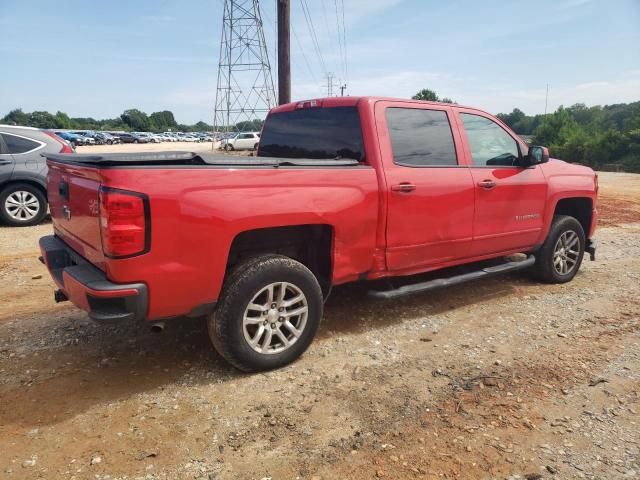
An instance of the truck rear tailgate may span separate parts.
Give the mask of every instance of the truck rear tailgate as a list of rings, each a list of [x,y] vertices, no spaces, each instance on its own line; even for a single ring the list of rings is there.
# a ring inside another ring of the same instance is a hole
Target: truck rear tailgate
[[[104,271],[104,258],[101,241],[99,211],[99,190],[101,183],[101,175],[99,169],[83,166],[61,163],[48,160],[48,197],[53,225],[55,234],[88,261]]]

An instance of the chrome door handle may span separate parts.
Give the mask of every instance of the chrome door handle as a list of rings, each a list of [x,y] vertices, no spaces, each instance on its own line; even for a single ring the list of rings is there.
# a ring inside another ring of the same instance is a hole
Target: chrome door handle
[[[392,185],[391,188],[392,191],[402,193],[408,193],[412,192],[416,189],[416,185],[407,182],[403,182],[401,183],[396,185]]]
[[[496,187],[497,185],[495,181],[488,179],[483,180],[478,182],[478,186],[485,189],[490,190]]]

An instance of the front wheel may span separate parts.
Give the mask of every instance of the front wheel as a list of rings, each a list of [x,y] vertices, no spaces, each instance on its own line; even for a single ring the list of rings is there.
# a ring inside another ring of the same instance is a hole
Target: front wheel
[[[226,281],[215,312],[209,316],[208,323],[209,336],[216,350],[230,363],[242,371],[253,372],[275,369],[293,362],[307,349],[315,335],[322,317],[323,305],[322,291],[316,278],[310,270],[302,264],[288,257],[277,255],[260,255],[236,266]]]
[[[585,249],[585,234],[581,224],[573,217],[562,215],[555,216],[546,240],[536,254],[536,262],[532,269],[535,276],[546,283],[565,283],[571,281],[577,273],[581,265]]]
[[[233,151],[234,149],[232,145],[228,144],[227,143],[224,147],[224,150],[227,151]]]
[[[45,197],[41,190],[29,184],[17,183],[5,187],[0,193],[0,219],[6,224],[12,226],[31,226],[40,223],[46,215],[47,211],[47,202]]]

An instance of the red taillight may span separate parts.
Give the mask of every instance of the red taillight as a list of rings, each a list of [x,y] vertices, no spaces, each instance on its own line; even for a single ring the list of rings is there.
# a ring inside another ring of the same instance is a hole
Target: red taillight
[[[100,192],[100,225],[104,255],[111,258],[128,257],[143,254],[149,250],[150,242],[149,206],[147,196],[139,193],[101,187]]]
[[[54,133],[50,131],[44,131],[45,135],[46,134],[62,145],[62,148],[59,153],[74,153],[73,147],[65,140],[60,137]]]

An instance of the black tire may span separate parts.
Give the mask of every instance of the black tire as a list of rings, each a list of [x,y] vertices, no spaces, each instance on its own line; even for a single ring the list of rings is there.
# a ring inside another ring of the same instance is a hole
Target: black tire
[[[540,249],[535,254],[536,258],[536,262],[531,271],[537,279],[547,283],[565,283],[571,281],[577,273],[581,265],[585,249],[585,234],[580,222],[573,217],[562,215],[558,215],[554,217],[548,236]],[[554,261],[556,245],[560,240],[560,237],[566,232],[574,232],[577,236],[579,243],[577,256],[575,265],[565,274],[560,273],[554,265]]]
[[[47,202],[44,193],[36,187],[25,183],[14,183],[5,187],[0,193],[0,220],[7,225],[12,226],[23,227],[35,225],[41,222],[47,214]],[[38,210],[33,218],[22,220],[18,220],[12,217],[6,207],[7,198],[13,194],[20,191],[27,192],[34,196],[37,200],[38,204]]]
[[[229,151],[233,151],[234,149],[232,145],[228,144],[227,143],[224,147],[224,150],[228,152]]]
[[[136,144],[138,144],[140,142],[136,139],[134,139],[133,143]]]
[[[256,144],[254,144],[253,149],[255,152],[258,148],[259,144],[257,142]]]
[[[240,370],[247,372],[255,372],[269,370],[281,367],[294,361],[307,349],[316,334],[323,313],[323,300],[321,288],[316,278],[311,271],[302,264],[288,257],[277,255],[260,255],[241,263],[234,268],[226,280],[215,311],[208,317],[208,329],[210,338],[215,348],[227,361]],[[253,349],[245,338],[243,319],[248,305],[260,291],[275,282],[287,282],[294,285],[303,293],[307,303],[307,314],[306,321],[299,336],[289,347],[278,353],[260,353]]]

